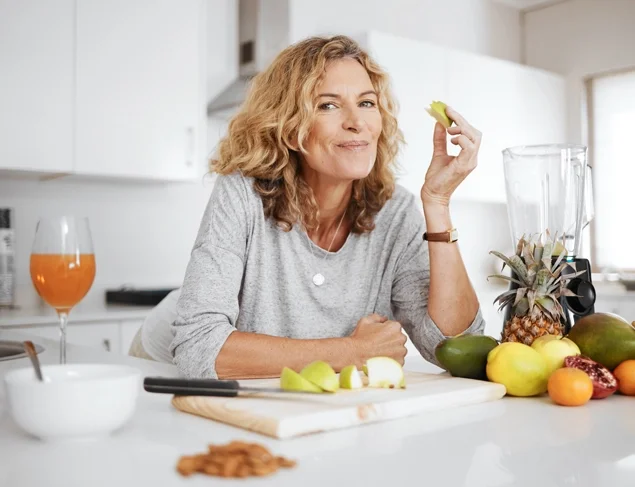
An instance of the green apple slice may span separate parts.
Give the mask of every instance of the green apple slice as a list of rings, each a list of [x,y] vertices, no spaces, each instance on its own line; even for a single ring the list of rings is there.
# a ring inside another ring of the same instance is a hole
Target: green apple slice
[[[334,392],[339,389],[339,379],[335,371],[327,362],[321,361],[315,361],[304,367],[300,373],[301,376],[315,385],[328,392]]]
[[[401,365],[396,361],[389,357],[373,357],[366,362],[368,373],[369,387],[384,388],[406,388],[404,371]]]
[[[453,121],[448,117],[446,113],[446,109],[447,105],[440,101],[433,101],[430,106],[426,108],[427,112],[447,129],[452,125]]]
[[[358,371],[357,367],[354,365],[350,365],[343,368],[340,372],[339,380],[341,388],[346,389],[359,389],[363,387],[363,383]]]
[[[280,387],[284,390],[311,392],[323,392],[323,390],[311,382],[306,379],[296,372],[288,367],[284,367],[281,374],[280,383]]]

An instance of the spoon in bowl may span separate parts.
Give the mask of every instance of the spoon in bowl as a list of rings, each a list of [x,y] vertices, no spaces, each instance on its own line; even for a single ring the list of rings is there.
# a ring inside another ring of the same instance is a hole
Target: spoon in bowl
[[[24,348],[30,359],[35,370],[35,373],[40,382],[44,382],[44,380],[41,369],[39,361],[34,345],[31,341],[25,341],[23,344]]]

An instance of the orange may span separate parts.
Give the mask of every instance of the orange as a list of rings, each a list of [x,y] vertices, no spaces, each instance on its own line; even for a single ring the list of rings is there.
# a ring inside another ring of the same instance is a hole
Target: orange
[[[565,406],[579,406],[584,404],[590,400],[593,393],[593,384],[591,378],[584,372],[578,369],[565,367],[558,369],[551,374],[549,378],[547,387],[549,396],[557,404]]]
[[[631,396],[635,395],[635,360],[627,360],[621,363],[614,369],[613,373],[618,382],[618,389],[620,393]]]

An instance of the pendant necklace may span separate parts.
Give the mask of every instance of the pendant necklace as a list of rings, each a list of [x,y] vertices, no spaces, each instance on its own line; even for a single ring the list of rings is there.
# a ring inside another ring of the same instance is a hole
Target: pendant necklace
[[[341,225],[346,214],[346,210],[342,216],[328,248],[327,252],[322,260],[322,264],[326,258],[329,254],[334,241],[339,231]],[[323,274],[318,272],[312,276],[312,281],[315,286],[320,286],[324,284],[325,278]],[[312,256],[312,260],[315,261],[315,257],[312,250],[312,243],[308,235],[308,232],[306,232],[307,239],[309,240],[309,247]]]

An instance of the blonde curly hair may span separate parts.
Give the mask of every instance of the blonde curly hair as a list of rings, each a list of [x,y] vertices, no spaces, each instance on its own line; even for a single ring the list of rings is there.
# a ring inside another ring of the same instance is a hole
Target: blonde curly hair
[[[211,172],[230,174],[237,171],[248,177],[254,178],[254,189],[261,196],[265,215],[274,219],[283,230],[289,231],[295,223],[301,222],[309,231],[318,227],[319,210],[311,188],[301,176],[301,153],[306,152],[303,145],[309,134],[317,111],[316,90],[330,62],[345,58],[355,59],[366,69],[378,98],[378,107],[382,117],[382,130],[379,136],[375,163],[368,177],[353,182],[352,198],[347,213],[352,225],[351,232],[360,234],[374,229],[374,217],[392,196],[395,185],[394,167],[403,137],[395,118],[396,105],[390,92],[388,76],[353,39],[342,35],[331,37],[310,37],[283,50],[268,68],[254,77],[244,104],[229,123],[228,133],[219,143],[216,157],[210,163]]]

